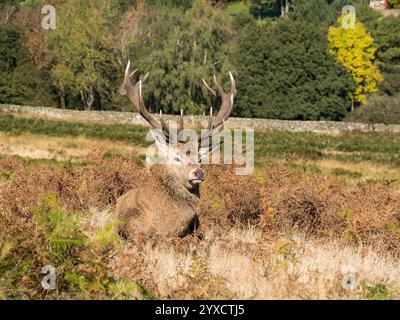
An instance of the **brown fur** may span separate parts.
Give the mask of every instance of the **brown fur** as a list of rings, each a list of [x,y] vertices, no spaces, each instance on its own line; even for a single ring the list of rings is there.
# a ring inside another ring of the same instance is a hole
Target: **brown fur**
[[[117,219],[123,223],[120,228],[120,232],[124,237],[129,239],[134,233],[158,234],[166,236],[174,236],[183,237],[193,232],[198,227],[197,206],[199,200],[198,187],[191,191],[180,183],[176,176],[163,166],[156,166],[152,168],[148,182],[132,190],[118,199],[116,209]]]

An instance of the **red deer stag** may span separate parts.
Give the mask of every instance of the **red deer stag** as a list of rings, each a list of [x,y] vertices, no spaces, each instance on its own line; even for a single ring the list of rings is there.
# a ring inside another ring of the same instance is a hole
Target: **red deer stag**
[[[121,235],[129,239],[134,233],[158,234],[169,236],[183,237],[194,232],[199,224],[196,208],[200,197],[199,186],[206,176],[200,167],[200,155],[205,156],[212,151],[213,147],[209,142],[211,137],[221,132],[224,124],[231,112],[236,91],[235,80],[230,72],[231,88],[229,93],[225,92],[214,75],[214,80],[217,90],[213,90],[203,79],[206,88],[215,96],[220,95],[222,103],[218,114],[213,118],[211,107],[206,132],[195,142],[195,146],[198,150],[195,157],[188,152],[189,148],[193,146],[194,141],[184,142],[180,134],[184,129],[183,112],[181,114],[177,136],[173,139],[171,131],[160,113],[160,121],[156,120],[146,108],[142,98],[142,84],[148,79],[148,73],[133,86],[130,80],[137,70],[130,73],[130,62],[128,62],[123,81],[118,93],[126,96],[143,118],[149,123],[151,127],[159,132],[164,139],[157,139],[154,134],[159,153],[163,154],[165,164],[154,165],[151,169],[151,174],[149,180],[119,198],[116,207],[116,218],[123,222],[119,230]],[[206,147],[199,148],[199,142],[204,141],[208,139]]]

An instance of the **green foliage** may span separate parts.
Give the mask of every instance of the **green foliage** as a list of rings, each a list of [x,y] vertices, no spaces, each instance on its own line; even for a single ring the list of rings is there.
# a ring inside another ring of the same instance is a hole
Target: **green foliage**
[[[400,97],[396,96],[375,96],[370,98],[369,98],[367,102],[352,112],[346,117],[346,121],[354,122],[371,123],[400,124]]]
[[[157,7],[162,6],[168,6],[180,8],[186,10],[192,7],[193,1],[194,0],[146,0],[145,4],[149,6],[153,6]]]
[[[257,19],[261,23],[263,19],[280,16],[280,9],[279,5],[277,5],[276,1],[266,0],[245,0],[243,1],[226,1],[226,11],[231,17],[235,17],[242,14],[251,14],[252,17]]]
[[[371,8],[368,1],[359,1],[361,0],[357,1],[353,4],[356,10],[356,19],[363,24],[364,24],[368,31],[368,32],[372,33],[374,38],[374,42],[378,41],[373,33],[373,31],[377,26],[382,19],[382,14],[378,11]]]
[[[383,283],[370,284],[365,280],[361,283],[363,291],[363,294],[367,299],[372,300],[392,300],[397,291],[392,285]]]
[[[344,210],[343,214],[342,214],[344,219],[347,221],[351,220],[353,217],[353,213],[351,209],[348,208]]]
[[[245,13],[249,13],[250,9],[250,8],[249,4],[244,1],[237,1],[235,2],[229,3],[226,10],[229,15],[234,16]]]
[[[270,132],[256,131],[255,136],[255,154],[256,164],[260,166],[262,159],[285,159],[289,160],[304,159],[316,160],[321,159],[331,159],[349,162],[366,161],[400,167],[400,138],[398,134],[378,133],[352,133],[335,136],[307,132],[299,133],[284,131],[274,131]],[[50,136],[83,136],[88,138],[103,139],[133,143],[140,146],[146,146],[145,137],[148,128],[140,126],[87,124],[37,119],[26,119],[13,116],[0,116],[0,131],[12,134],[22,134],[26,133],[37,134],[46,134]],[[105,157],[112,157],[113,151],[107,152]],[[61,165],[72,165],[67,163],[61,163]],[[29,161],[34,164],[39,161]],[[47,165],[52,164],[45,161]]]
[[[122,223],[117,221],[116,221],[112,221],[107,223],[106,224],[102,229],[100,229],[96,236],[96,242],[102,246],[104,247],[110,245],[116,245],[120,244],[120,239],[116,231],[117,226]]]
[[[41,203],[39,207],[34,209],[33,213],[43,231],[46,241],[50,248],[51,253],[53,253],[57,256],[64,255],[76,247],[80,247],[85,245],[86,239],[80,228],[80,215],[76,212],[66,212],[58,202],[55,196],[49,195],[42,197]]]
[[[355,178],[357,178],[362,177],[362,173],[357,171],[353,171],[341,168],[335,168],[330,172],[334,175],[339,176],[349,176]]]
[[[103,104],[110,103],[119,69],[112,46],[113,27],[118,13],[115,1],[93,0],[95,1],[73,0],[62,4],[61,8],[57,12],[57,29],[52,32],[46,33],[49,52],[47,57],[49,61],[52,83],[59,94],[63,105],[66,94],[70,93],[81,98],[81,103],[86,110],[96,106],[101,109]]]
[[[394,8],[400,9],[400,0],[388,0],[388,3]]]
[[[7,25],[0,28],[0,103],[31,104],[37,104],[42,102],[41,97],[49,100],[49,94],[44,92],[48,87],[45,81],[41,78],[42,76],[38,69],[31,63],[28,52],[22,42],[22,34],[19,28],[12,25]]]
[[[325,119],[338,120],[342,119],[350,105],[348,94],[352,87],[352,82],[347,74],[328,54],[326,37],[323,31],[301,22],[286,20],[282,20],[277,23],[249,28],[242,38],[236,61],[239,76],[237,85],[240,89],[234,111],[238,115],[250,117],[262,117],[286,119],[311,120]]]
[[[282,3],[274,0],[228,1],[188,0],[97,0],[93,1],[75,0],[68,1],[54,0],[52,4],[57,7],[57,29],[45,31],[36,28],[36,22],[40,24],[42,0],[4,1],[0,6],[0,12],[9,4],[16,5],[16,11],[0,29],[0,103],[43,105],[54,105],[57,100],[60,107],[94,109],[132,109],[131,105],[116,93],[128,59],[143,73],[150,70],[150,77],[144,88],[144,99],[149,109],[155,112],[162,108],[165,113],[177,113],[183,107],[186,113],[203,114],[212,104],[218,105],[202,85],[201,78],[209,79],[215,73],[224,84],[228,83],[227,71],[232,70],[238,81],[238,95],[234,111],[237,116],[264,117],[287,119],[324,119],[341,120],[351,105],[349,93],[358,101],[364,101],[366,95],[379,89],[381,93],[394,96],[400,93],[399,17],[381,18],[381,14],[370,8],[366,0],[291,0],[288,19],[279,18]],[[330,31],[331,49],[337,57],[339,51],[344,49],[350,56],[338,58],[338,63],[326,53],[328,47],[326,33],[335,22],[344,5],[355,5],[358,24],[355,32]],[[365,30],[360,30],[361,22],[375,39],[377,65],[384,78],[377,89],[376,84],[380,79],[379,72],[373,65],[374,49]],[[352,63],[361,61],[364,67],[353,68]],[[345,43],[349,44],[348,48],[340,47]],[[394,6],[397,0],[392,0]]]
[[[144,87],[145,100],[149,109],[156,112],[160,109],[167,113],[178,112],[181,108],[194,113],[202,113],[206,109],[201,105],[209,105],[208,94],[201,81],[202,77],[209,78],[213,73],[222,74],[226,77],[230,66],[228,57],[231,32],[226,15],[222,12],[213,10],[204,0],[195,0],[191,9],[183,13],[180,9],[168,7],[160,8],[150,8],[140,20],[141,32],[131,51],[131,60],[135,61],[135,66],[142,68],[146,71],[150,71],[150,78]]]
[[[94,239],[85,236],[89,230],[89,226],[81,213],[65,210],[53,195],[49,194],[42,197],[39,205],[32,209],[32,220],[20,222],[22,227],[18,233],[9,232],[4,224],[7,220],[1,215],[0,250],[0,299],[23,298],[57,299],[60,297],[78,299],[154,299],[154,295],[138,281],[130,279],[126,280],[122,278],[116,279],[108,274],[107,269],[110,253],[119,248],[115,239],[111,222],[97,232]],[[49,264],[55,266],[57,271],[57,290],[48,291],[44,292],[38,289],[42,278],[40,271],[42,267]]]
[[[129,299],[129,300],[141,298],[148,300],[156,299],[154,295],[142,285],[136,282],[130,282],[122,280],[117,280],[109,285],[108,291],[111,299]]]
[[[6,180],[11,180],[12,176],[12,172],[7,170],[8,171],[4,171],[0,172],[0,182],[1,180],[8,181]]]
[[[98,139],[108,139],[114,141],[126,141],[133,142],[139,145],[145,145],[146,143],[145,138],[148,128],[140,126],[135,127],[128,125],[106,125],[90,123],[75,123],[64,121],[47,121],[42,119],[26,118],[20,118],[10,115],[0,115],[0,132],[9,132],[15,135],[18,135],[23,133],[40,134],[44,134],[55,137],[72,136],[81,136]]]
[[[336,19],[337,13],[335,4],[330,3],[325,0],[298,0],[293,2],[292,9],[289,14],[290,19],[298,21],[306,22],[318,27],[326,28],[334,23]]]
[[[67,282],[71,285],[78,289],[81,292],[83,292],[88,289],[89,284],[90,284],[88,280],[84,277],[86,276],[81,275],[71,272],[66,272],[63,280]]]
[[[400,92],[400,17],[390,17],[380,20],[376,28],[373,32],[377,48],[377,58],[379,62],[379,67],[385,79],[380,85],[381,91],[389,95],[398,95]]]
[[[400,166],[400,148],[399,146],[400,140],[397,134],[372,133],[359,133],[343,134],[338,136],[324,135],[312,133],[298,133],[282,131],[280,132],[256,132],[255,137],[255,157],[257,166],[262,165],[263,158],[293,160],[305,159],[313,160],[330,159],[354,163],[354,162],[365,161],[398,167]]]

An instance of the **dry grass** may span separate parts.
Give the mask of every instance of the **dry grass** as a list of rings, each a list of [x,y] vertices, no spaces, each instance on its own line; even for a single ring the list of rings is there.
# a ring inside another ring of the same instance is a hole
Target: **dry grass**
[[[97,298],[101,299],[144,298],[183,298],[302,299],[399,298],[400,279],[398,258],[400,254],[400,203],[399,190],[385,183],[350,188],[337,177],[317,177],[280,165],[259,170],[252,176],[235,176],[231,166],[206,166],[207,181],[203,187],[199,214],[205,239],[201,241],[194,237],[187,237],[181,240],[139,236],[126,243],[117,239],[110,228],[110,220],[117,198],[149,177],[134,153],[113,154],[103,149],[90,154],[86,164],[79,166],[53,166],[46,164],[30,164],[13,156],[0,160],[0,294],[3,298]],[[38,209],[43,214],[60,212],[67,217],[76,217],[85,242],[58,253],[50,246],[46,228],[37,218]],[[40,289],[40,268],[48,263],[59,267],[60,277],[58,294]],[[342,288],[343,268],[348,265],[355,269],[357,282],[355,290]],[[43,194],[53,194],[61,204],[43,205]]]
[[[61,161],[65,161],[80,162],[86,160],[91,151],[96,147],[111,148],[110,142],[103,140],[96,140],[79,137],[52,137],[45,135],[35,135],[27,134],[15,136],[0,132],[0,155],[13,155],[25,158],[34,159],[45,159]],[[144,149],[137,146],[128,145],[120,142],[113,142],[112,145],[113,152],[121,152],[122,150],[130,152],[135,152],[139,154],[143,153]]]
[[[400,281],[398,260],[389,255],[378,253],[372,246],[356,247],[345,245],[335,240],[317,241],[300,234],[293,237],[279,236],[265,243],[262,253],[262,258],[254,255],[257,241],[261,235],[255,227],[241,229],[233,228],[223,233],[216,233],[209,236],[206,245],[196,245],[183,249],[160,243],[156,245],[146,243],[140,251],[135,248],[126,249],[115,257],[115,269],[120,277],[132,275],[127,268],[129,261],[141,261],[141,265],[146,269],[146,276],[153,280],[148,283],[159,298],[201,298],[278,299],[351,299],[367,298],[368,291],[380,284],[387,288],[386,298],[399,298]],[[344,277],[343,268],[350,265],[356,272],[356,289],[343,289],[342,282]]]

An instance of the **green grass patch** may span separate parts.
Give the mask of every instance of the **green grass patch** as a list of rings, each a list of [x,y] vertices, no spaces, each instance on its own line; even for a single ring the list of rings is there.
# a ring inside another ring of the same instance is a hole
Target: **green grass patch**
[[[265,132],[255,132],[255,149],[256,163],[259,164],[263,161],[262,157],[280,158],[287,160],[311,160],[332,159],[347,162],[358,162],[365,161],[397,167],[400,166],[400,134],[378,133],[363,133],[359,132],[349,133],[334,136],[309,132],[298,133],[286,131],[277,131]]]
[[[42,134],[54,137],[59,137],[70,136],[74,137],[81,136],[94,139],[129,142],[142,146],[147,144],[145,138],[148,128],[141,126],[124,125],[114,124],[110,125],[90,123],[76,123],[64,121],[58,121],[30,118],[20,118],[13,115],[0,115],[0,131],[9,133],[13,135],[30,134]]]
[[[230,15],[234,16],[242,12],[249,12],[250,10],[250,5],[246,3],[243,1],[237,1],[239,2],[234,2],[230,4],[227,5],[226,12]]]
[[[362,177],[362,173],[355,171],[345,169],[341,168],[335,168],[331,170],[331,172],[332,174],[338,176],[348,176],[354,178],[358,178]]]
[[[255,161],[256,167],[261,167],[278,159],[293,162],[300,160],[314,160],[331,159],[346,162],[368,162],[396,167],[400,167],[400,135],[385,133],[367,133],[357,132],[334,135],[320,134],[309,132],[269,131],[255,131]],[[11,115],[0,115],[0,131],[13,135],[32,134],[39,134],[57,137],[67,136],[74,137],[80,136],[92,139],[119,141],[143,147],[149,145],[145,138],[149,128],[142,126],[111,124],[78,123],[30,118],[22,118]],[[360,173],[340,170],[333,173],[337,175],[350,175],[357,178]],[[110,149],[109,157],[119,154]],[[318,172],[319,168],[310,168]]]
[[[0,182],[1,180],[6,181],[11,180],[12,176],[12,172],[7,170],[7,171],[0,172]]]
[[[364,280],[361,284],[363,290],[363,294],[366,299],[371,300],[392,300],[397,291],[395,287],[389,284],[382,283],[370,284],[366,281]]]
[[[280,10],[279,6],[277,6],[272,2],[268,0],[260,0],[260,8],[248,1],[232,1],[227,4],[226,9],[227,14],[233,17],[241,13],[245,13],[247,12],[253,15],[257,20],[260,18],[259,23],[267,18],[274,18],[280,16]]]

